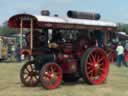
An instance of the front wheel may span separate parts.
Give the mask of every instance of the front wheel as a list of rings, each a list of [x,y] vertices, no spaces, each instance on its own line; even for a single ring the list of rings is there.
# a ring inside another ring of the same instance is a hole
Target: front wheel
[[[84,54],[81,60],[81,71],[84,81],[85,81],[90,84],[95,85],[97,85],[103,83],[106,79],[108,74],[109,68],[109,60],[106,54],[103,49],[99,48],[89,48]]]
[[[43,87],[47,89],[54,89],[58,87],[61,83],[62,81],[62,76],[63,78],[62,74],[62,70],[60,66],[58,64],[51,62],[52,63],[48,63],[44,65],[43,66],[40,72],[40,80]]]
[[[35,62],[34,61],[30,61],[26,63],[26,65],[25,63],[21,69],[20,73],[20,77],[21,81],[25,86],[32,87],[36,86],[39,82],[39,72],[40,71],[36,70],[35,66]]]

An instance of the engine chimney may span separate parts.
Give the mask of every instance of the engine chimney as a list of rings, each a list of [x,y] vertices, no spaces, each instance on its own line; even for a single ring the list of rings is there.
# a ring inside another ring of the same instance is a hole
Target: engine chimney
[[[49,10],[42,10],[41,13],[42,16],[50,16],[50,14]]]

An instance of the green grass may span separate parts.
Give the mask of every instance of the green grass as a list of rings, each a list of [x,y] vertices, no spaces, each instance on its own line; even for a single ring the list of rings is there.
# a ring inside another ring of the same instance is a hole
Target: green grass
[[[24,87],[21,83],[19,78],[19,74],[20,68],[21,68],[23,64],[6,63],[2,63],[1,65],[0,63],[0,96],[128,96],[128,68],[123,67],[119,68],[113,65],[110,66],[110,68],[109,75],[107,80],[104,84],[96,86],[92,86],[87,84],[83,82],[73,83],[66,83],[62,84],[59,88],[52,90],[47,90],[39,86],[32,88]]]

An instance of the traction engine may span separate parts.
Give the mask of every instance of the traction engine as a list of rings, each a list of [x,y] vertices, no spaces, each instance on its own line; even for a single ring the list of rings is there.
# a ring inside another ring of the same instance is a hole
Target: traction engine
[[[103,83],[106,79],[108,74],[109,68],[109,60],[106,53],[103,48],[98,47],[97,44],[97,39],[95,35],[91,35],[90,33],[97,33],[96,29],[97,30],[102,31],[113,31],[117,28],[115,23],[107,22],[100,21],[100,15],[98,14],[84,13],[80,12],[70,11],[68,13],[69,18],[65,18],[55,17],[46,16],[48,12],[47,13],[45,9],[45,16],[35,16],[28,14],[19,14],[11,17],[8,22],[9,22],[9,26],[13,28],[20,28],[20,35],[21,33],[20,44],[21,54],[24,54],[30,56],[30,60],[26,63],[25,63],[21,69],[20,74],[20,78],[22,83],[26,86],[35,86],[40,82],[43,87],[47,89],[53,89],[57,88],[61,84],[63,80],[66,82],[72,82],[77,81],[81,78],[86,82],[89,84],[93,85],[97,85]],[[26,46],[23,46],[22,37],[23,32],[23,28],[31,29],[28,31],[30,32],[25,33],[26,37]]]

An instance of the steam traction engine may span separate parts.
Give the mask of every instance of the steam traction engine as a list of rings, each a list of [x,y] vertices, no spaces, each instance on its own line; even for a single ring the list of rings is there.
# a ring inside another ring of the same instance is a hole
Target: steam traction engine
[[[103,83],[106,79],[108,74],[109,68],[109,61],[105,51],[104,51],[100,45],[101,45],[101,39],[103,44],[104,43],[105,43],[107,39],[106,32],[110,33],[115,31],[116,29],[116,24],[111,22],[105,22],[98,20],[101,16],[98,14],[85,13],[73,11],[69,11],[68,13],[68,17],[64,18],[62,18],[58,16],[50,17],[52,16],[45,16],[48,15],[46,10],[42,16],[36,16],[28,14],[18,14],[11,17],[8,22],[10,27],[15,28],[19,28],[20,30],[20,42],[21,54],[23,54],[31,57],[29,62],[25,63],[21,69],[20,76],[21,82],[26,86],[36,86],[40,81],[44,88],[51,89],[57,88],[60,84],[61,84],[62,80],[67,81],[76,81],[80,79],[78,78],[83,78],[83,80],[89,84],[95,85]],[[22,42],[24,41],[23,35],[24,33],[26,37],[25,40],[27,42]]]

